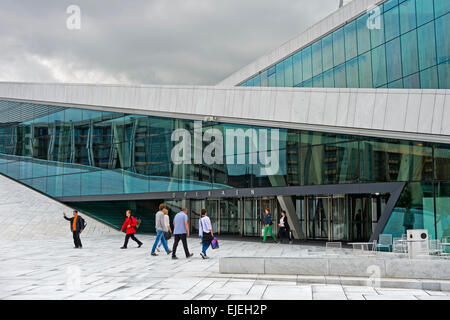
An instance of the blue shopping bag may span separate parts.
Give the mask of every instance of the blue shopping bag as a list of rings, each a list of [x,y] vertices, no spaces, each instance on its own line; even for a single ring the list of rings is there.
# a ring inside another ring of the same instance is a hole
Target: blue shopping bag
[[[211,245],[212,249],[218,249],[219,247],[219,242],[217,238],[215,237],[214,236],[211,242]]]

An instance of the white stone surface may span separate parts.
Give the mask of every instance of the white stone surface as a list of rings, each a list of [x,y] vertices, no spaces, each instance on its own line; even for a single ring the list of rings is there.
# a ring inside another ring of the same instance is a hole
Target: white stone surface
[[[70,227],[70,223],[63,218],[63,211],[69,217],[73,216],[71,208],[4,176],[0,174],[0,239],[20,240],[27,239],[34,239],[51,238],[63,236],[71,237]],[[81,235],[82,239],[86,237],[115,234],[121,234],[107,225],[92,218],[81,212],[79,214],[86,220],[87,226]]]

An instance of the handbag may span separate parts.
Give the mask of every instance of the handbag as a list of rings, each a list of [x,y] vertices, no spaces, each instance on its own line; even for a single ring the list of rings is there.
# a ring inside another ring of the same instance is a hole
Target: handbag
[[[164,236],[165,240],[167,240],[171,239],[171,233],[169,232],[164,232]]]
[[[211,245],[212,249],[218,249],[219,247],[219,243],[218,239],[214,236],[211,242]]]

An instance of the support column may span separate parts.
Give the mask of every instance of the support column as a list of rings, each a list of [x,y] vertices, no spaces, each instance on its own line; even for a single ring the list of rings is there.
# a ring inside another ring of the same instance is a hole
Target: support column
[[[286,211],[286,215],[288,219],[288,222],[293,234],[294,239],[305,239],[305,236],[302,230],[300,222],[296,214],[296,209],[291,197],[289,196],[277,196],[277,200],[278,200],[282,209]]]

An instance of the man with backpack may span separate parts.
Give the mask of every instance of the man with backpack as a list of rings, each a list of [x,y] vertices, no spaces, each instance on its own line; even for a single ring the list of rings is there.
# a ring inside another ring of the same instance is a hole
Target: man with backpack
[[[141,247],[143,243],[136,238],[134,234],[136,233],[137,224],[137,220],[136,218],[131,216],[131,210],[127,210],[126,213],[126,218],[121,230],[126,229],[126,235],[124,245],[120,248],[122,249],[126,249],[129,239],[130,238],[136,242],[138,243],[138,247]]]
[[[63,214],[64,218],[69,221],[70,221],[70,230],[72,230],[75,247],[73,248],[82,248],[82,244],[80,238],[80,234],[85,228],[87,224],[84,219],[80,216],[79,217],[78,212],[79,211],[75,210],[73,212],[73,216],[74,217],[70,218],[67,217],[65,211]]]

